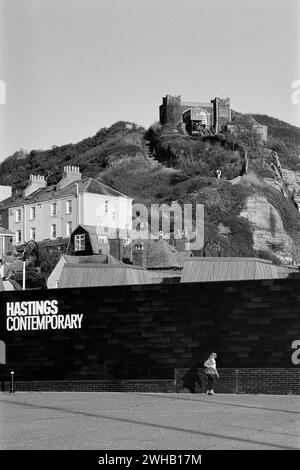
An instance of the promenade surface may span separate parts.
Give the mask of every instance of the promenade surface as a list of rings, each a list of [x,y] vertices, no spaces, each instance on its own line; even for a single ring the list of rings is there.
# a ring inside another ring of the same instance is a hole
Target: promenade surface
[[[211,397],[203,394],[120,393],[36,392],[18,392],[14,394],[1,392],[0,397],[0,449],[84,449],[105,450],[116,449],[120,450],[147,449],[193,449],[197,450],[214,449],[300,449],[300,396],[248,395],[216,395]]]

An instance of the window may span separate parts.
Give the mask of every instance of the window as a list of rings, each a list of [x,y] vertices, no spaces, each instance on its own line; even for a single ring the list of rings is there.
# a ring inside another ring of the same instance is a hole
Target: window
[[[16,216],[15,220],[16,222],[20,222],[21,220],[21,209],[17,209],[15,215]]]
[[[35,207],[30,207],[30,220],[35,220]]]
[[[125,247],[129,245],[131,240],[128,238],[124,238],[123,241],[123,246]]]
[[[105,212],[108,212],[108,202],[106,199],[105,204]]]
[[[107,244],[108,242],[108,237],[104,236],[99,236],[98,240],[99,242],[99,243],[103,244]]]
[[[30,239],[35,241],[36,231],[35,233],[35,228],[30,228]]]
[[[56,238],[56,224],[52,224],[51,227],[51,238]]]
[[[56,203],[52,203],[51,206],[51,216],[56,216],[57,212],[57,205]]]
[[[66,202],[66,214],[71,214],[72,212],[72,202],[73,201],[69,200],[67,201]]]
[[[79,235],[75,235],[74,242],[75,240],[75,251],[84,251],[85,249],[85,234],[77,234]]]
[[[22,239],[21,234],[21,230],[17,230],[16,233],[16,241],[17,245],[19,242],[20,244]]]
[[[66,236],[69,237],[71,235],[72,231],[72,222],[67,222],[66,225]]]
[[[207,115],[206,113],[202,111],[202,112],[199,113],[200,119],[202,123],[202,124],[206,124],[207,126],[208,122]]]

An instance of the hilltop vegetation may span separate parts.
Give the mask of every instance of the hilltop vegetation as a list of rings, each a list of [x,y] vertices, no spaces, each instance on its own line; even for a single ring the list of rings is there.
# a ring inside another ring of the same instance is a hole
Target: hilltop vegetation
[[[119,122],[108,128],[101,129],[97,134],[78,143],[55,147],[46,151],[33,150],[28,153],[19,151],[4,161],[0,166],[0,184],[12,185],[15,191],[22,189],[26,186],[30,173],[46,175],[48,184],[53,184],[59,181],[65,165],[79,165],[84,176],[92,176],[147,205],[154,203],[203,203],[205,207],[205,240],[213,239],[220,242],[223,256],[260,256],[276,260],[276,251],[261,252],[253,248],[253,227],[248,220],[239,216],[249,198],[256,195],[263,197],[273,206],[281,217],[284,229],[297,246],[300,227],[299,213],[292,201],[273,187],[267,186],[264,177],[274,181],[279,178],[272,166],[272,155],[271,150],[275,150],[279,156],[282,167],[292,170],[299,170],[299,155],[300,129],[266,116],[244,116],[237,114],[234,119],[242,119],[246,124],[254,118],[259,122],[268,125],[270,136],[267,146],[262,144],[253,133],[250,125],[248,131],[236,137],[227,135],[225,141],[202,140],[185,135],[167,126],[161,127],[158,123],[146,131],[139,126],[129,126],[124,122]],[[231,180],[242,174],[244,164],[240,152],[228,143],[243,145],[247,148],[249,163],[248,177],[232,185]],[[217,181],[214,171],[220,167],[223,177]],[[227,227],[229,235],[225,237],[220,230],[220,225]]]
[[[98,131],[95,136],[87,138],[76,144],[71,144],[60,146],[53,146],[51,150],[32,150],[25,156],[24,151],[18,152],[7,158],[4,162],[0,164],[0,184],[10,185],[15,189],[21,189],[25,187],[31,173],[45,175],[47,179],[48,184],[56,184],[61,177],[64,165],[78,165],[85,176],[97,176],[108,164],[119,158],[126,156],[134,156],[140,152],[143,138],[143,131],[137,127],[127,130],[125,122],[117,122],[109,128],[103,128]]]

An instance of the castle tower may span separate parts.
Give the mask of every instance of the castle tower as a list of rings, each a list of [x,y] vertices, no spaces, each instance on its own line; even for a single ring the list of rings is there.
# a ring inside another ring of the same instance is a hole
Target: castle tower
[[[167,124],[176,127],[182,122],[182,115],[181,96],[175,96],[167,95],[163,98],[163,102],[159,109],[160,113],[160,122],[162,125]]]
[[[215,99],[211,100],[213,107],[214,128],[216,132],[219,132],[223,125],[231,121],[231,114],[230,99],[228,98],[223,99],[216,97]]]

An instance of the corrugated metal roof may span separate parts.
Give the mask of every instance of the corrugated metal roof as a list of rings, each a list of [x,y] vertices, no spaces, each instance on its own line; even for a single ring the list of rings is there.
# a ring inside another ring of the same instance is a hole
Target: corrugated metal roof
[[[73,256],[63,254],[60,259],[51,273],[47,280],[47,286],[50,290],[50,288],[57,288],[58,283],[59,283],[62,271],[66,263],[75,265],[84,264],[94,264],[119,265],[123,265],[123,263],[110,255],[102,255],[80,256]]]
[[[63,267],[59,282],[57,287],[62,288],[67,288],[107,286],[141,284],[152,284],[153,281],[150,273],[137,267],[133,267],[126,265],[121,266],[115,265],[106,265],[84,264],[75,265],[73,264],[65,264]]]
[[[98,255],[79,256],[63,255],[63,257],[67,263],[80,264],[105,264],[114,265],[114,264],[121,265],[125,265],[121,261],[113,257],[112,255],[108,254],[102,254]]]
[[[288,277],[292,270],[287,267],[278,267],[274,265],[268,260],[264,260],[256,258],[208,258],[194,257],[185,261],[180,282],[202,282],[242,280],[269,279]]]

